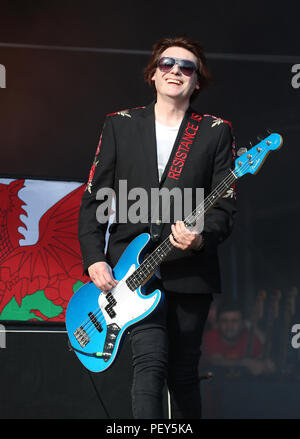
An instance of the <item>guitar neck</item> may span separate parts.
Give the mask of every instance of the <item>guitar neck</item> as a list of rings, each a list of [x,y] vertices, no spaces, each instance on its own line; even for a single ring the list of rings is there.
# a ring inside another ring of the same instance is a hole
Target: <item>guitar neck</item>
[[[138,267],[126,281],[127,284],[130,289],[135,290],[152,276],[156,270],[174,248],[168,237],[150,254],[145,259],[142,264]],[[198,220],[203,217],[232,186],[238,178],[234,172],[235,171],[230,170],[226,177],[222,180],[204,201],[197,206],[196,208],[184,221],[185,226],[189,229],[193,229]]]

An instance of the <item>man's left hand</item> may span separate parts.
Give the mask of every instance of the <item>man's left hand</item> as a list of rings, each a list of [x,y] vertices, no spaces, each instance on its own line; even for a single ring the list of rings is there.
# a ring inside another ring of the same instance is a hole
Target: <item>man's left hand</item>
[[[198,249],[201,245],[203,239],[202,235],[196,232],[191,231],[186,228],[183,221],[177,221],[175,225],[171,225],[171,229],[172,233],[170,236],[170,241],[174,247],[182,250],[193,249]]]

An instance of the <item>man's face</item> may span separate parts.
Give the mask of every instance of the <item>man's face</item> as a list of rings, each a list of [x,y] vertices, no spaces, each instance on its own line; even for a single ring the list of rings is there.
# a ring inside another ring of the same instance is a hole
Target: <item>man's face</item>
[[[227,340],[229,341],[233,341],[238,337],[241,332],[242,328],[242,317],[240,312],[238,311],[226,311],[221,314],[219,318],[218,327],[222,337]]]
[[[174,100],[180,102],[189,100],[194,90],[199,88],[197,73],[193,72],[192,76],[187,76],[182,73],[179,66],[176,63],[169,72],[161,72],[158,67],[157,67],[152,79],[155,83],[157,94],[157,99],[161,98]],[[160,58],[168,56],[170,57],[188,60],[194,62],[195,65],[198,66],[196,57],[193,53],[186,49],[181,47],[174,46],[166,49],[160,56]]]

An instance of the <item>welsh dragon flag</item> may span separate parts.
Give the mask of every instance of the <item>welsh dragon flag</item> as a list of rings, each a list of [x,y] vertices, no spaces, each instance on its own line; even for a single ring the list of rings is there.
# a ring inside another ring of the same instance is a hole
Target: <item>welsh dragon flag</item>
[[[2,179],[0,181],[0,321],[28,321],[26,320],[63,322],[65,317],[65,309],[72,294],[82,285],[90,279],[83,275],[80,249],[77,236],[78,216],[81,199],[85,187],[83,183],[27,179]]]

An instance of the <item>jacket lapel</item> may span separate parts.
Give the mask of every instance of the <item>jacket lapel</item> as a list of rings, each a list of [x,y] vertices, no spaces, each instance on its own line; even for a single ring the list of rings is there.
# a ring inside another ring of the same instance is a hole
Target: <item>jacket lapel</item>
[[[156,135],[155,128],[154,106],[155,102],[153,102],[146,107],[137,121],[138,128],[141,140],[140,147],[143,148],[144,155],[147,162],[147,166],[149,170],[149,174],[146,176],[148,181],[149,188],[154,188],[159,186],[158,164],[157,155]]]

